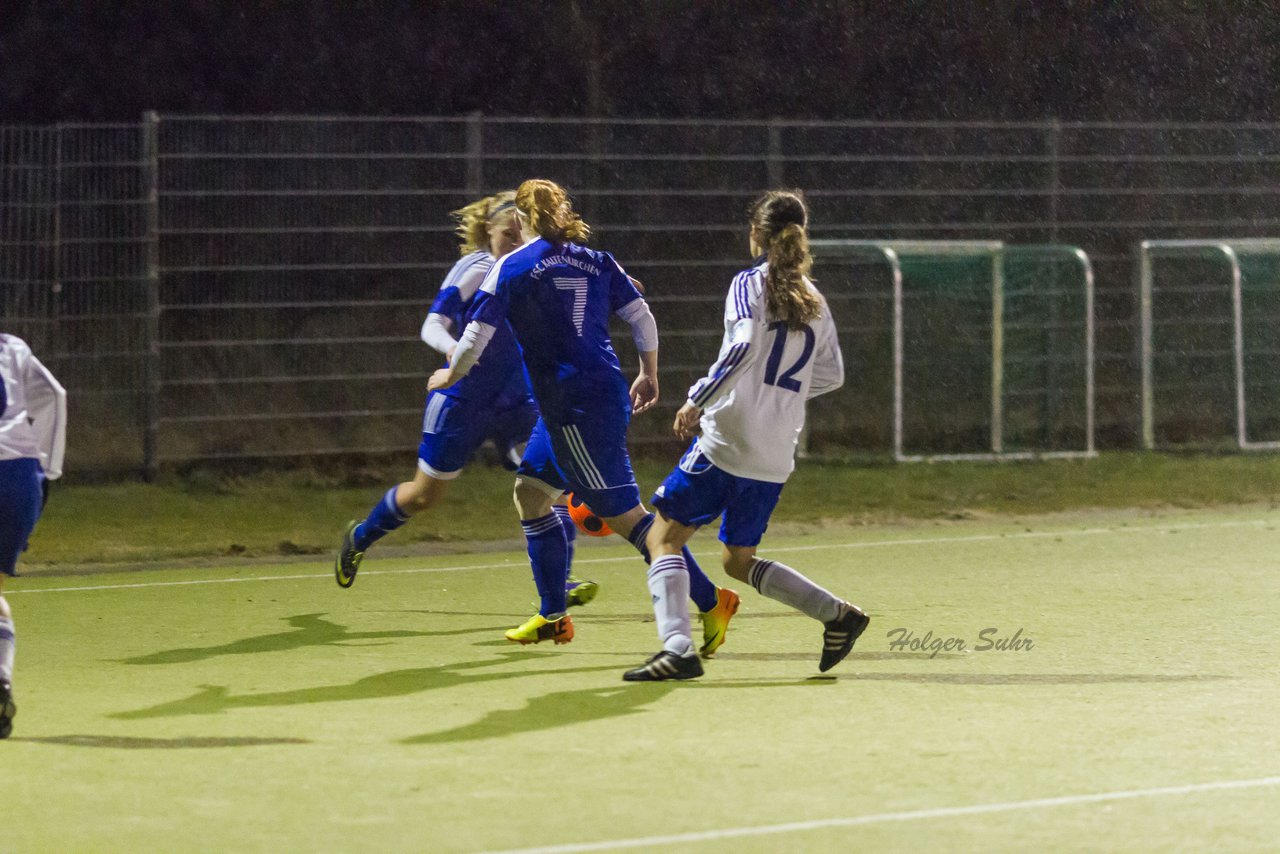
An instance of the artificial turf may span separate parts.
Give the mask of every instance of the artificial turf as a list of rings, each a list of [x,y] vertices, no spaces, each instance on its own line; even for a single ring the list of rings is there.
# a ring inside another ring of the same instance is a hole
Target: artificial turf
[[[396,558],[371,553],[351,591],[334,585],[327,561],[70,574],[36,569],[6,586],[18,630],[16,731],[0,748],[6,803],[0,830],[0,851],[271,850],[477,851],[582,845],[647,850],[1257,850],[1280,838],[1280,771],[1275,718],[1279,531],[1267,509],[1086,513],[1007,519],[834,527],[768,538],[765,551],[866,608],[874,621],[850,657],[825,679],[816,673],[821,627],[746,588],[725,646],[700,681],[680,684],[624,685],[620,673],[658,648],[641,563],[626,546],[607,544],[580,549],[578,573],[602,582],[602,595],[576,614],[577,638],[567,646],[514,647],[500,634],[532,613],[533,590],[523,552]],[[966,641],[967,651],[892,646],[895,629]],[[1030,648],[977,650],[985,630],[1033,642]],[[712,568],[715,541],[700,535],[694,550]],[[1242,782],[1237,788],[1168,788]]]

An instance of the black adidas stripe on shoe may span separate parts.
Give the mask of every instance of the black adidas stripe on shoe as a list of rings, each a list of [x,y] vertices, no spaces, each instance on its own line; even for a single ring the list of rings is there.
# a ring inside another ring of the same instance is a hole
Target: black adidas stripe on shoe
[[[869,622],[869,617],[855,606],[842,602],[841,607],[843,612],[839,617],[824,624],[823,645],[819,668],[822,673],[828,671],[848,655],[857,639],[865,630]]]

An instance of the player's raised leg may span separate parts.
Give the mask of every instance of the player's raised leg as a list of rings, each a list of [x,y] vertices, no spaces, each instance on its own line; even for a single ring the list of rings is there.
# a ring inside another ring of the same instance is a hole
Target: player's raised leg
[[[366,551],[375,543],[391,532],[403,526],[410,518],[436,505],[446,492],[449,482],[458,472],[453,472],[446,478],[426,472],[421,465],[414,478],[390,488],[371,509],[363,521],[352,520],[346,527],[335,561],[335,576],[339,586],[346,588],[352,585]]]
[[[756,546],[732,546],[725,544],[723,556],[725,570],[731,576],[748,582],[761,594],[790,606],[823,624],[823,645],[818,669],[825,673],[845,658],[869,623],[869,617],[858,608],[843,600],[818,585],[793,568],[779,562],[755,557]]]

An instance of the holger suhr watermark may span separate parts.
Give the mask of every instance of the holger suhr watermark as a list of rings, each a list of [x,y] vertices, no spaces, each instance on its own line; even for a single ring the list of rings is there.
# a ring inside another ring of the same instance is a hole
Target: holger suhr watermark
[[[966,638],[955,636],[946,637],[940,636],[935,637],[932,629],[919,636],[912,630],[901,626],[885,633],[890,638],[889,647],[891,651],[929,652],[931,658],[943,652],[963,653],[996,651],[1001,652],[1013,652],[1028,651],[1034,648],[1034,641],[1020,626],[1011,634],[1002,635],[997,627],[987,627],[978,632],[978,642],[971,646]]]

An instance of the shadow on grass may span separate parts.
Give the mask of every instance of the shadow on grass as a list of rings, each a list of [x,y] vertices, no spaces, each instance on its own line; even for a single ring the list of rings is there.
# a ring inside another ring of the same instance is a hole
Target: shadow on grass
[[[529,700],[522,709],[492,711],[479,721],[449,730],[404,739],[400,742],[408,745],[439,744],[480,740],[539,731],[639,713],[674,690],[691,690],[747,688],[798,687],[831,684],[834,680],[801,678],[792,680],[763,678],[758,680],[742,680],[635,683],[570,691],[554,692]]]
[[[840,679],[867,681],[898,681],[919,683],[973,685],[1026,685],[1152,683],[1188,683],[1217,681],[1232,678],[1224,675],[1208,674],[1169,675],[1163,674],[1037,673],[1020,674],[972,673],[858,673],[840,673]]]
[[[131,750],[178,749],[191,749],[309,744],[310,740],[297,738],[243,737],[203,737],[145,738],[99,735],[66,735],[57,736],[10,739],[16,741],[80,747],[126,749]]]
[[[217,646],[166,650],[121,660],[124,664],[143,665],[186,663],[222,656],[279,652],[326,645],[342,645],[354,641],[372,641],[412,637],[440,637],[501,630],[501,627],[475,627],[432,632],[406,631],[351,632],[346,627],[324,619],[322,613],[289,616],[288,623],[294,630],[246,638]]]
[[[846,657],[845,661],[874,661],[962,659],[970,656],[953,653],[904,652],[884,651],[869,651],[865,652],[853,651]],[[817,662],[821,656],[816,652],[750,652],[744,653],[720,651],[716,655],[716,660],[735,661],[790,661]]]
[[[405,696],[421,692],[529,676],[553,676],[617,670],[615,665],[568,668],[549,670],[525,669],[519,671],[475,674],[467,671],[518,661],[529,663],[530,652],[513,651],[479,661],[453,663],[430,667],[397,670],[365,677],[346,685],[322,686],[277,692],[235,695],[225,686],[206,686],[190,697],[138,710],[114,713],[107,717],[125,720],[188,715],[216,714],[239,708],[287,706],[312,703],[375,699]]]
[[[658,682],[554,692],[532,699],[521,709],[491,711],[477,722],[449,730],[403,739],[400,743],[409,745],[440,744],[481,740],[516,734],[540,731],[640,713],[650,704],[665,696],[678,686],[670,682]]]

